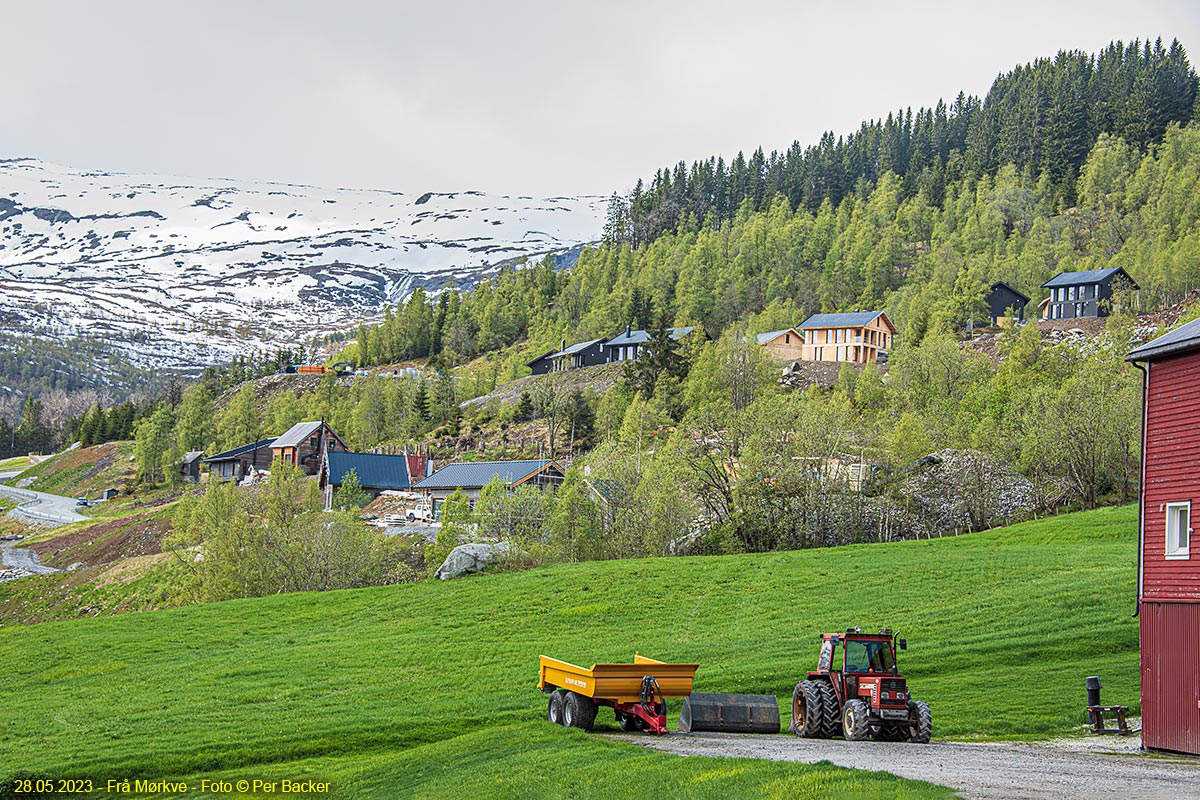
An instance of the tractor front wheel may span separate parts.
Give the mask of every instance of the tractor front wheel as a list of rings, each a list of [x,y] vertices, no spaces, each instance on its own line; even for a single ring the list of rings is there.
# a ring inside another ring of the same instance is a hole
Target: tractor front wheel
[[[842,716],[842,728],[844,738],[848,741],[861,741],[866,739],[869,732],[868,716],[869,712],[866,702],[859,700],[850,700],[845,703]]]
[[[573,692],[567,692],[564,700],[563,711],[563,724],[567,727],[574,727],[586,731],[592,730],[596,713],[596,706],[591,699]]]
[[[925,702],[912,701],[908,702],[909,719],[908,737],[911,742],[924,744],[930,742],[932,735],[932,715],[929,707]]]
[[[550,694],[548,703],[547,716],[548,721],[554,724],[563,724],[564,698],[563,700],[564,691],[560,689],[556,689]]]
[[[824,738],[826,710],[825,695],[821,690],[821,685],[818,681],[806,680],[796,684],[793,694],[791,732],[805,738]]]
[[[908,728],[891,725],[882,725],[872,732],[873,737],[876,741],[887,742],[895,742],[906,741],[909,737]]]

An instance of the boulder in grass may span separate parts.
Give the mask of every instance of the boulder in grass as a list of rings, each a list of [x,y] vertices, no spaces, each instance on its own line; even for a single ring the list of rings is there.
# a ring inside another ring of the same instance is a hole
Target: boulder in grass
[[[508,554],[511,548],[509,542],[501,542],[493,544],[477,543],[459,545],[452,550],[435,573],[435,577],[441,580],[447,580],[471,572],[480,571],[490,564]]]

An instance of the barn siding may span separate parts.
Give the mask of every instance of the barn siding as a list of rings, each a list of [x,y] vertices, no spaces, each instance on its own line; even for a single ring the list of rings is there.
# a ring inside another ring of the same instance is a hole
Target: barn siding
[[[1151,364],[1147,401],[1146,430],[1144,522],[1144,569],[1143,598],[1147,600],[1183,600],[1200,601],[1200,542],[1192,542],[1190,559],[1169,560],[1165,558],[1165,503],[1192,501],[1192,528],[1200,528],[1200,397],[1200,351]]]
[[[1144,747],[1196,754],[1200,754],[1200,603],[1166,603],[1144,602],[1140,609],[1143,741]]]

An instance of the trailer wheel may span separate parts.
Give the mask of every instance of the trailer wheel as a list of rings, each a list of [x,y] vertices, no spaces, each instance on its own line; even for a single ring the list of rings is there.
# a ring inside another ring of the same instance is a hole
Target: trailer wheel
[[[845,703],[842,716],[842,729],[845,740],[850,741],[861,741],[866,739],[869,731],[868,710],[866,703],[861,700],[850,700]]]
[[[618,711],[616,714],[616,719],[621,730],[628,732],[638,731],[642,729],[641,719],[631,714]]]
[[[596,706],[591,699],[573,692],[567,692],[564,700],[563,713],[563,724],[568,727],[574,727],[586,731],[592,730],[596,713]]]
[[[821,690],[820,682],[805,680],[796,685],[793,694],[791,732],[805,738],[824,738],[826,711],[825,695]]]
[[[564,708],[564,690],[557,689],[550,693],[548,704],[547,717],[548,721],[554,724],[563,724]]]
[[[822,738],[832,738],[840,732],[842,722],[838,698],[831,684],[825,681],[814,681],[823,699],[824,710]]]
[[[924,744],[930,742],[932,735],[932,716],[928,703],[917,701],[908,702],[909,717],[908,738],[911,742]]]

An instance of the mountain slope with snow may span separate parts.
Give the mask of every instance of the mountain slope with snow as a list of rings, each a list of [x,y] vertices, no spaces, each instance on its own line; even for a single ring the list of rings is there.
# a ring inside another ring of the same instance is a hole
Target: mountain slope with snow
[[[80,335],[100,336],[139,366],[188,370],[226,361],[232,355],[280,346],[307,344],[315,337],[378,317],[384,306],[402,301],[417,287],[467,286],[519,258],[568,253],[599,238],[607,200],[599,197],[515,198],[475,192],[409,194],[396,192],[84,171],[27,159],[0,161],[0,333],[48,337],[64,341]]]

